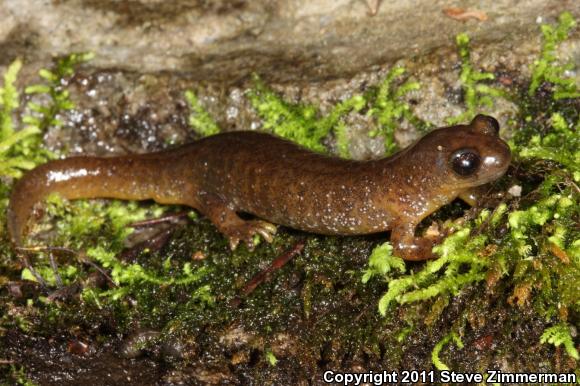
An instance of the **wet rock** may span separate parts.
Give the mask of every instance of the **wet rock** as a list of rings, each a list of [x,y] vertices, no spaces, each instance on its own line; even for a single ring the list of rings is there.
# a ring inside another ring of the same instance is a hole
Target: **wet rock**
[[[380,2],[373,16],[366,1],[296,0],[280,2],[239,0],[233,1],[180,1],[168,2],[144,0],[122,3],[93,0],[64,0],[48,2],[24,2],[17,0],[6,0],[0,4],[0,15],[4,15],[0,31],[0,49],[4,53],[0,64],[6,64],[16,56],[24,57],[28,61],[46,61],[51,55],[90,50],[96,54],[95,64],[102,68],[122,68],[137,72],[186,71],[196,79],[241,79],[254,71],[265,72],[271,80],[308,79],[336,77],[352,74],[373,65],[405,57],[420,55],[454,44],[450,37],[465,30],[477,40],[492,42],[528,40],[529,34],[536,31],[536,21],[554,18],[565,9],[579,13],[579,5],[572,2],[551,3],[540,0],[521,1],[516,8],[509,0],[480,3],[478,11],[486,12],[487,20],[456,21],[446,16],[443,11],[449,4],[427,3],[418,8],[413,1]]]

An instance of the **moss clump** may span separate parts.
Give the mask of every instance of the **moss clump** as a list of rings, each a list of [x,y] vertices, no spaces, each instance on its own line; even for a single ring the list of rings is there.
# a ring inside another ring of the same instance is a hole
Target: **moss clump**
[[[518,156],[525,159],[542,159],[555,161],[563,166],[566,170],[572,174],[574,181],[580,182],[580,116],[575,124],[570,122],[560,113],[556,112],[552,114],[545,134],[533,134],[529,140],[525,145],[516,145],[519,151]]]
[[[491,81],[495,79],[494,74],[475,70],[471,64],[469,44],[470,40],[468,34],[462,33],[456,36],[457,45],[461,62],[460,82],[462,86],[466,111],[459,115],[448,119],[448,124],[458,124],[470,119],[476,115],[482,107],[486,107],[490,108],[493,104],[493,98],[506,96],[503,91],[495,87],[490,86],[487,81]]]
[[[548,343],[552,344],[557,347],[563,344],[567,352],[571,357],[577,360],[580,360],[580,357],[574,343],[573,339],[571,335],[571,327],[564,323],[562,323],[555,326],[546,329],[542,335],[540,339],[540,343]]]
[[[376,263],[378,257],[369,259],[369,268],[363,277],[363,281],[368,280],[369,272],[381,274],[389,281],[389,289],[382,297],[379,302],[379,312],[385,316],[390,305],[395,301],[400,304],[422,301],[438,296],[448,296],[457,294],[464,286],[484,279],[491,261],[481,257],[482,248],[488,240],[488,236],[481,234],[474,237],[470,234],[475,227],[488,221],[493,226],[497,226],[498,222],[506,209],[505,204],[492,214],[488,211],[483,211],[477,220],[467,226],[463,226],[450,236],[441,244],[435,247],[433,251],[441,257],[426,263],[422,270],[399,278],[393,278],[389,270],[384,268],[395,266],[404,272],[403,263],[397,258],[390,255],[392,247],[388,246],[385,252],[380,252],[385,249],[384,245],[374,250],[371,256],[380,256],[380,263]]]
[[[532,69],[532,76],[528,91],[530,96],[536,93],[540,86],[544,83],[550,83],[553,87],[554,99],[557,100],[567,98],[576,98],[580,97],[580,92],[574,80],[566,76],[565,72],[573,69],[574,64],[558,65],[557,62],[556,51],[557,45],[565,40],[576,25],[576,21],[570,12],[563,12],[559,18],[559,23],[555,26],[544,24],[540,27],[543,37],[542,48],[540,57],[534,63]]]
[[[40,125],[30,125],[21,130],[16,131],[16,123],[13,116],[20,104],[19,93],[15,85],[16,79],[22,65],[21,60],[15,60],[8,68],[4,75],[4,83],[0,89],[0,176],[18,177],[22,174],[22,170],[27,170],[33,168],[36,164],[35,160],[27,156],[31,153],[36,153],[37,147],[30,146],[30,143],[24,143],[27,138],[36,137],[41,133]]]
[[[250,102],[263,121],[263,128],[280,136],[291,140],[317,152],[327,152],[321,141],[334,130],[338,140],[338,147],[341,155],[348,156],[346,128],[342,120],[350,111],[359,111],[365,106],[365,100],[361,95],[356,95],[338,103],[327,115],[322,116],[315,106],[303,104],[293,104],[283,100],[265,85],[258,76],[254,76],[254,87],[248,94]]]
[[[45,102],[41,104],[30,101],[25,106],[21,106],[20,95],[15,85],[22,62],[17,59],[9,67],[4,76],[4,83],[0,89],[0,177],[6,177],[19,178],[25,170],[29,170],[55,156],[42,146],[42,136],[50,127],[62,125],[59,114],[75,107],[66,88],[67,79],[73,75],[76,66],[91,59],[92,54],[73,54],[56,60],[54,70],[43,69],[38,72],[44,82],[26,87],[25,93]],[[8,200],[9,186],[6,179],[0,179],[0,211],[5,212]],[[16,111],[19,107],[25,111],[19,121],[16,117]]]
[[[75,104],[70,98],[70,93],[66,87],[70,78],[75,74],[76,70],[79,65],[91,60],[95,56],[91,53],[76,53],[57,59],[53,69],[41,69],[38,74],[44,81],[44,83],[32,85],[25,88],[25,92],[30,95],[37,95],[41,99],[45,99],[48,101],[42,104],[38,103],[30,102],[27,107],[34,113],[24,118],[24,122],[32,126],[45,130],[52,126],[58,127],[63,124],[58,115],[63,112],[74,108]]]
[[[370,133],[373,136],[380,135],[384,138],[385,144],[385,155],[393,154],[398,148],[394,137],[395,131],[400,123],[401,119],[405,119],[413,123],[418,127],[424,129],[426,124],[421,121],[413,114],[409,105],[402,99],[405,95],[414,90],[418,90],[421,86],[418,82],[407,80],[398,87],[393,86],[395,79],[400,77],[407,71],[402,67],[395,67],[389,71],[387,75],[378,88],[375,93],[371,93],[369,103],[371,106],[368,111],[368,115],[375,117],[378,128]]]
[[[442,362],[439,356],[443,348],[448,344],[452,342],[461,350],[464,346],[464,345],[460,337],[454,331],[448,334],[437,343],[433,349],[431,355],[432,362],[435,367],[440,371],[445,370],[451,370],[446,364]]]
[[[219,127],[215,121],[204,108],[201,104],[198,98],[194,92],[188,89],[184,94],[186,100],[190,108],[191,112],[189,116],[189,124],[194,130],[198,134],[203,137],[216,134],[220,132]]]
[[[374,248],[369,258],[368,265],[368,269],[366,269],[362,278],[362,283],[367,283],[373,276],[378,275],[388,276],[395,268],[402,273],[406,273],[406,266],[403,259],[392,255],[393,248],[390,243],[386,242]]]
[[[398,147],[394,138],[395,129],[404,118],[423,131],[429,124],[423,122],[413,114],[409,105],[402,99],[405,95],[412,91],[420,88],[419,82],[407,80],[397,87],[394,82],[405,73],[404,67],[395,67],[389,71],[382,83],[376,87],[372,87],[362,95],[355,95],[337,103],[328,114],[322,116],[314,105],[293,104],[283,100],[264,85],[260,79],[255,77],[255,87],[249,94],[250,101],[262,119],[264,128],[300,144],[314,151],[323,152],[328,151],[322,144],[322,140],[331,133],[335,135],[339,156],[349,158],[347,128],[344,119],[350,112],[359,112],[366,108],[366,114],[376,119],[376,129],[370,132],[371,136],[383,136],[385,143],[385,154],[389,155],[396,151]]]
[[[76,66],[92,58],[91,54],[73,54],[57,60],[53,70],[43,69],[39,71],[40,77],[44,79],[44,83],[29,86],[24,89],[26,94],[35,96],[39,99],[45,100],[44,105],[29,101],[23,109],[28,112],[23,115],[21,121],[15,120],[15,112],[20,106],[20,95],[15,85],[18,73],[22,65],[21,61],[17,59],[9,67],[4,76],[4,84],[0,89],[0,151],[0,176],[20,177],[23,170],[28,170],[52,157],[51,153],[43,149],[41,145],[41,134],[53,126],[59,126],[63,123],[58,117],[62,112],[74,108],[74,104],[70,99],[69,91],[65,89],[66,78],[72,76]]]
[[[79,201],[68,203],[55,194],[47,199],[47,216],[57,222],[57,235],[51,240],[55,244],[77,252],[76,260],[56,267],[51,266],[47,258],[42,259],[44,253],[39,254],[40,259],[35,265],[35,269],[47,283],[55,285],[55,275],[60,275],[61,285],[68,285],[80,280],[86,280],[86,276],[91,272],[90,266],[84,265],[88,261],[96,263],[109,272],[112,288],[84,288],[82,298],[102,308],[104,302],[117,302],[128,296],[154,296],[151,292],[162,286],[183,286],[190,289],[191,302],[210,306],[214,301],[208,284],[198,284],[211,273],[208,267],[185,262],[179,266],[168,257],[150,269],[140,263],[131,263],[118,259],[124,247],[124,241],[133,231],[130,224],[152,215],[160,215],[164,209],[156,205],[144,209],[134,202],[108,201],[97,201],[93,202]],[[29,280],[35,280],[26,268],[23,272],[23,277]]]

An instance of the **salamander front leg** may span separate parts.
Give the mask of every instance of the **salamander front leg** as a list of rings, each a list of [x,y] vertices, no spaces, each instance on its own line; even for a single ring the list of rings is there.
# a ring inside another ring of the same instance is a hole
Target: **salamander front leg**
[[[393,254],[405,260],[414,261],[418,261],[436,258],[432,251],[434,244],[440,240],[440,237],[415,237],[415,230],[416,224],[406,224],[401,222],[394,227],[391,233],[391,242],[393,246]]]
[[[235,250],[241,240],[245,243],[250,251],[255,247],[253,239],[257,233],[267,242],[272,242],[277,229],[275,225],[262,220],[244,220],[239,217],[234,209],[229,206],[226,202],[213,195],[204,195],[198,208],[201,213],[208,217],[218,230],[228,238],[231,250]]]

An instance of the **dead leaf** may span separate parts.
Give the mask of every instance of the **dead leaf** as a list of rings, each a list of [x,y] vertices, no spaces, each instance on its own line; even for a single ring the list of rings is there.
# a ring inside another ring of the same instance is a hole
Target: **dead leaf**
[[[443,13],[447,16],[455,20],[462,21],[466,21],[472,18],[480,21],[484,21],[488,20],[488,16],[484,11],[474,10],[468,10],[461,8],[453,7],[451,8],[447,8],[443,9]]]

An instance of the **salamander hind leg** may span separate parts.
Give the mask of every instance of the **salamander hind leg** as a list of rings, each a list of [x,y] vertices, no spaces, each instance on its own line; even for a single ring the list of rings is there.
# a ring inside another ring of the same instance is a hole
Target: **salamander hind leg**
[[[228,238],[231,250],[235,250],[241,240],[246,244],[249,250],[253,250],[255,246],[254,243],[254,237],[257,233],[267,242],[272,242],[277,229],[275,225],[262,220],[244,220],[239,217],[235,210],[223,200],[214,195],[207,194],[201,196],[201,202],[198,208],[201,213],[208,217],[218,230]]]
[[[391,232],[391,242],[393,246],[393,253],[394,255],[409,261],[418,261],[436,258],[432,251],[434,244],[440,241],[441,237],[415,237],[415,230],[416,224],[400,222],[398,222]]]

